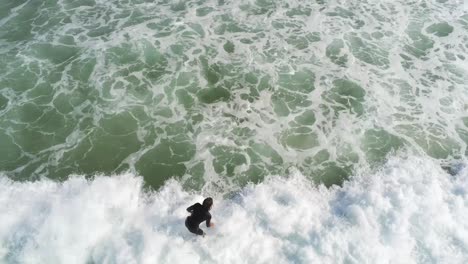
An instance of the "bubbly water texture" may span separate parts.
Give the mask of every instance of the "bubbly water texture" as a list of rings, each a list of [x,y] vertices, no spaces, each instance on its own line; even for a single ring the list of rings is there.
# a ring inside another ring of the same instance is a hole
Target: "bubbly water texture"
[[[202,200],[200,195],[186,192],[176,180],[169,181],[157,192],[150,194],[142,191],[143,180],[128,174],[110,177],[99,176],[89,182],[82,177],[72,177],[60,184],[49,180],[19,183],[3,178],[0,187],[0,210],[3,214],[0,229],[0,259],[7,263],[406,263],[468,263],[468,169],[462,167],[452,176],[443,171],[438,164],[428,159],[403,157],[392,159],[376,174],[358,174],[341,187],[327,188],[323,186],[315,187],[297,171],[286,177],[272,177],[260,184],[246,186],[236,195],[227,199],[216,197],[212,211],[215,227],[207,231],[205,239],[188,233],[183,223],[188,205]]]
[[[0,263],[404,263],[468,263],[467,193],[468,93],[468,5],[466,1],[448,0],[408,1],[366,0],[352,1],[234,0],[0,0]],[[217,225],[204,240],[193,237],[184,227],[185,208],[209,194],[215,198],[214,218]]]
[[[409,148],[444,162],[466,158],[468,137],[468,93],[466,85],[468,78],[468,6],[462,1],[271,1],[267,0],[247,1],[208,0],[202,1],[164,1],[54,0],[40,1],[2,0],[0,15],[0,167],[10,178],[25,180],[43,177],[66,179],[71,173],[91,175],[97,172],[112,174],[127,171],[144,176],[146,183],[158,189],[168,178],[177,177],[187,187],[222,191],[262,180],[270,174],[284,174],[291,165],[311,179],[330,185],[347,179],[357,167],[379,167],[389,153],[400,149]]]

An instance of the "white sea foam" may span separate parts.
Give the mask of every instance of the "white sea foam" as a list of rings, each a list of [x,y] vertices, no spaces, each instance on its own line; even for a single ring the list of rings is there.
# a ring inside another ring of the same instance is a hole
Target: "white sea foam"
[[[213,194],[215,204],[212,213],[216,227],[207,231],[207,238],[197,238],[184,228],[185,208],[203,198],[200,194],[186,192],[176,180],[169,181],[156,193],[143,192],[141,178],[128,174],[110,177],[98,176],[89,181],[81,177],[72,177],[61,184],[47,180],[19,183],[1,177],[0,184],[0,262],[5,263],[468,263],[468,170],[462,167],[453,177],[430,159],[412,157],[403,159],[394,157],[378,172],[369,174],[359,173],[340,188],[313,187],[299,172],[286,177],[271,177],[263,183],[245,187],[239,192],[226,198]]]

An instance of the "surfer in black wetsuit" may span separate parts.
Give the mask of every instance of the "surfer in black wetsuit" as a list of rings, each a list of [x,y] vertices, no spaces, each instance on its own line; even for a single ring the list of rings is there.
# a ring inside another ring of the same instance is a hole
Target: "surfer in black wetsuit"
[[[215,225],[212,223],[210,223],[211,217],[210,211],[213,204],[213,200],[210,196],[203,201],[203,205],[197,203],[187,208],[187,211],[192,214],[186,218],[185,225],[189,231],[195,234],[204,236],[206,234],[199,228],[199,224],[206,220],[206,227],[212,227]]]

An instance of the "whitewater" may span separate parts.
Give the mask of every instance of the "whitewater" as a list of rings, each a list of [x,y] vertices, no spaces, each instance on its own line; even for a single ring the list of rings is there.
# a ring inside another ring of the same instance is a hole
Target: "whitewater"
[[[400,1],[374,0],[346,1],[232,0],[0,0],[0,263],[358,263],[468,263],[468,2],[459,0]],[[197,237],[185,230],[186,207],[209,196],[214,198],[213,216],[214,228],[205,228],[206,238]]]
[[[144,192],[142,178],[127,174],[109,177],[99,176],[89,181],[81,177],[72,177],[61,184],[48,180],[20,183],[2,179],[0,187],[0,209],[2,213],[0,257],[5,263],[467,263],[468,257],[468,168],[461,164],[452,176],[430,160],[403,157],[390,159],[382,169],[373,174],[358,174],[341,187],[314,186],[295,170],[287,177],[274,176],[260,184],[247,186],[230,197],[216,197],[212,215],[216,226],[208,231],[206,238],[197,238],[186,230],[183,223],[187,214],[186,207],[203,199],[200,194],[185,191],[176,180],[169,181],[156,192]]]

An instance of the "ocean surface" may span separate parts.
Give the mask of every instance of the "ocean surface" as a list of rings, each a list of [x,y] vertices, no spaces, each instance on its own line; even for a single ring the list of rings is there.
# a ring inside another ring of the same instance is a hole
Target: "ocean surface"
[[[0,0],[0,263],[394,263],[468,263],[468,2],[460,0],[397,1],[383,0],[277,0]],[[215,199],[212,215],[216,226],[208,230],[205,238],[195,237],[184,228],[187,207],[209,195]]]

